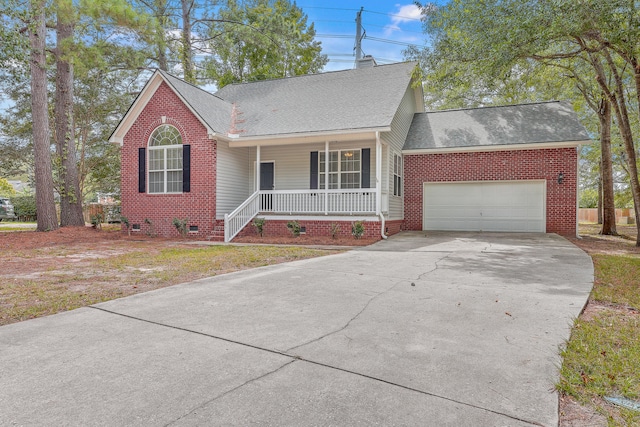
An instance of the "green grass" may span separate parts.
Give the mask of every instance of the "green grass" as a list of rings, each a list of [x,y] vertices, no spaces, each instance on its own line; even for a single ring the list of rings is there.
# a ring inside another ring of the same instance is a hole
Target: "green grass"
[[[640,425],[640,412],[609,406],[601,400],[606,396],[620,396],[637,401],[640,400],[640,312],[640,257],[629,255],[615,255],[593,254],[595,282],[590,304],[600,304],[601,309],[588,318],[581,317],[575,321],[570,339],[561,353],[563,362],[560,373],[560,381],[557,386],[558,390],[575,398],[584,405],[593,405],[595,409],[607,416],[609,425],[616,426],[631,426]]]
[[[610,255],[595,254],[592,257],[597,274],[594,289],[591,296],[593,300],[622,305],[634,308],[640,311],[640,257],[636,256]]]
[[[107,270],[112,269],[123,271],[134,269],[154,270],[157,275],[161,272],[168,277],[189,273],[204,277],[235,270],[264,266],[276,263],[297,260],[326,254],[328,252],[300,247],[290,247],[224,246],[220,245],[201,248],[168,248],[161,250],[159,254],[151,254],[147,252],[137,252],[125,254],[99,260],[98,264]]]
[[[122,291],[117,289],[106,289],[92,286],[90,290],[82,291],[67,288],[64,284],[68,282],[54,278],[50,280],[39,280],[17,281],[13,283],[4,283],[0,288],[0,325],[40,317],[89,305],[117,298],[123,295]]]
[[[640,316],[636,315],[631,316],[611,310],[606,310],[587,321],[576,320],[571,339],[562,353],[563,362],[558,390],[575,397],[581,403],[588,404],[606,396],[621,396],[636,400],[640,397]],[[621,409],[620,415],[627,425],[638,425],[640,421],[640,413]],[[602,406],[598,405],[600,412],[607,413]],[[614,420],[610,419],[611,425],[617,425]]]
[[[141,250],[89,261],[83,264],[65,264],[61,257],[60,264],[40,272],[37,281],[30,278],[13,278],[0,283],[0,325],[11,323],[73,309],[133,294],[145,290],[155,289],[223,273],[330,254],[339,251],[325,251],[299,247],[239,246],[221,246],[165,248],[159,251]],[[37,249],[28,262],[37,262]],[[63,254],[71,254],[71,249],[65,249]]]
[[[36,225],[34,224],[28,224],[28,226],[18,226],[14,224],[8,225],[4,225],[4,221],[0,227],[0,232],[15,232],[28,231],[32,231],[36,230]]]

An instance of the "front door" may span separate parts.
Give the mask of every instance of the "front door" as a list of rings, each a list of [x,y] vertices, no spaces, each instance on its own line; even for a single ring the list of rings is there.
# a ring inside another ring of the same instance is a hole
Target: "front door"
[[[274,162],[265,162],[260,164],[260,190],[274,190]]]
[[[260,191],[270,191],[274,189],[274,162],[260,162]],[[272,211],[273,205],[273,198],[272,194],[261,194],[261,203],[260,210],[263,212],[267,211]]]

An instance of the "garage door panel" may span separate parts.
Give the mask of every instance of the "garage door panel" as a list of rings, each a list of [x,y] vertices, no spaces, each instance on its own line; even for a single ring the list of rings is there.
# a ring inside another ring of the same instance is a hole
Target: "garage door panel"
[[[511,231],[542,232],[546,231],[545,204],[545,181],[504,181],[498,182],[484,181],[467,183],[424,183],[424,207],[423,230],[477,231]]]

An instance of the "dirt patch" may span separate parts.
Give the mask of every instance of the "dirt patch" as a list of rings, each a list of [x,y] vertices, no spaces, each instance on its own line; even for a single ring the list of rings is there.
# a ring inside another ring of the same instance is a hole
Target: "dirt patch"
[[[3,256],[0,271],[0,325],[47,315],[121,297],[229,272],[329,254],[340,250],[320,250],[304,247],[311,244],[326,244],[327,239],[288,239],[286,243],[297,247],[250,246],[235,246],[223,245],[209,246],[193,245],[190,239],[153,237],[139,234],[128,235],[117,227],[106,227],[102,231],[88,227],[64,227],[51,232],[17,231],[0,233],[0,252]],[[261,239],[259,243],[283,243],[272,239]],[[331,246],[346,245],[347,241],[332,241]]]
[[[559,427],[606,427],[608,424],[605,416],[596,412],[592,408],[581,405],[570,396],[560,396],[560,417]]]
[[[634,225],[617,225],[618,236],[603,235],[599,234],[601,227],[597,224],[580,224],[579,230],[580,238],[573,237],[568,239],[574,244],[590,254],[640,254],[640,247],[636,246],[636,236],[637,230]]]

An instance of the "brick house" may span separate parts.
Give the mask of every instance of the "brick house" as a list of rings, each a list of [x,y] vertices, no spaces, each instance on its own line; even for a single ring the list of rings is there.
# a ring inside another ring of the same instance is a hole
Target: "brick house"
[[[287,233],[286,222],[296,219],[307,234],[329,234],[332,225],[339,225],[341,234],[350,234],[353,221],[364,221],[366,237],[384,237],[402,230],[469,230],[551,232],[570,236],[577,231],[578,146],[590,140],[569,104],[556,102],[425,113],[421,86],[414,78],[415,62],[377,66],[371,59],[364,59],[356,69],[226,86],[213,95],[159,70],[153,74],[112,135],[109,141],[121,144],[122,184],[122,212],[134,229],[166,236],[177,235],[172,219],[188,219],[189,232],[196,237],[229,241],[239,234],[254,232],[249,224],[256,217],[266,218],[266,235]]]

